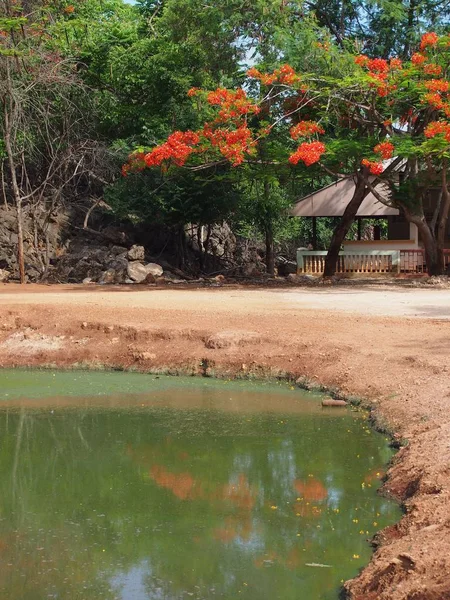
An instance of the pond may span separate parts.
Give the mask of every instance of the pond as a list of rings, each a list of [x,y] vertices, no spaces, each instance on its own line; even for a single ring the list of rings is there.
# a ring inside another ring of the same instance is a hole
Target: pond
[[[385,437],[370,430],[364,412],[321,408],[320,397],[284,385],[219,381],[125,373],[26,371],[0,371],[0,597],[12,600],[70,599],[171,600],[189,599],[308,600],[337,599],[341,581],[354,576],[370,558],[369,539],[377,530],[400,519],[399,507],[375,493],[391,452]]]

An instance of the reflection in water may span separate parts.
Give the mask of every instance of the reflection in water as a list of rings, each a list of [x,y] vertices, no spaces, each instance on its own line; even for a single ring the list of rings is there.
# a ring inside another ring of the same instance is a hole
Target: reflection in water
[[[389,453],[382,436],[368,435],[363,417],[342,411],[332,416],[308,409],[302,414],[245,412],[245,407],[230,414],[212,409],[162,407],[127,399],[122,408],[90,408],[73,406],[65,409],[8,408],[0,412],[0,597],[11,600],[70,599],[168,600],[221,598],[230,600],[241,597],[253,600],[336,599],[341,579],[352,577],[371,554],[366,538],[398,517],[397,507],[374,493]]]

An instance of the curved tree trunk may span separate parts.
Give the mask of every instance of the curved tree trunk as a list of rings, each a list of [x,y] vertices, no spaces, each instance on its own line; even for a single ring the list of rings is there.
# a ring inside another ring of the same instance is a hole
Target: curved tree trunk
[[[436,237],[437,241],[437,261],[438,273],[434,274],[444,274],[446,270],[444,254],[445,239],[446,235],[450,205],[450,194],[447,185],[447,161],[444,160],[442,175],[442,187],[439,218]]]
[[[439,254],[437,240],[434,234],[426,220],[424,214],[412,214],[405,205],[399,204],[408,222],[413,223],[417,226],[424,246],[427,271],[429,275],[437,275],[442,273],[443,254],[442,256],[442,260],[439,259]]]
[[[323,276],[330,277],[334,275],[336,271],[336,267],[341,246],[362,202],[369,191],[366,185],[366,174],[359,172],[357,175],[355,190],[352,198],[348,204],[340,221],[333,233],[326,258]]]

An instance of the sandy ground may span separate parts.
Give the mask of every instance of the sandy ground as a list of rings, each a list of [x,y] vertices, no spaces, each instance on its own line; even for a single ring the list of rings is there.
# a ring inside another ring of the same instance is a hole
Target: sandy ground
[[[257,375],[286,373],[337,389],[344,395],[368,398],[378,422],[391,427],[402,446],[388,475],[384,490],[404,502],[406,513],[400,523],[379,533],[373,560],[359,577],[345,584],[350,598],[361,600],[444,600],[450,598],[450,290],[370,288],[288,288],[266,289],[223,287],[204,289],[132,289],[125,287],[35,286],[0,285],[0,365],[108,365],[147,370],[168,369],[200,374]]]

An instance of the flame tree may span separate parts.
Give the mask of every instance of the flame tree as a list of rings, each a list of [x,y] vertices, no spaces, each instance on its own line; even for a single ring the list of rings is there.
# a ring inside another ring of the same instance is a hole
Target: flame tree
[[[340,172],[354,178],[354,193],[333,235],[326,261],[325,276],[334,274],[340,247],[363,199],[371,191],[382,202],[399,207],[409,221],[417,224],[425,247],[427,265],[431,274],[443,270],[443,244],[450,203],[447,182],[447,159],[450,137],[450,125],[446,118],[450,115],[449,84],[445,78],[448,67],[449,37],[427,32],[422,38],[419,50],[406,63],[398,59],[371,59],[363,55],[353,56],[355,70],[340,79],[313,73],[297,73],[290,65],[283,65],[271,72],[262,72],[255,68],[249,69],[244,86],[232,90],[221,88],[210,91],[194,88],[188,92],[200,111],[208,116],[201,129],[173,132],[161,145],[132,153],[122,170],[124,176],[149,168],[200,170],[227,163],[240,168],[244,165],[258,165],[261,179],[270,164],[281,162],[270,157],[271,140],[283,140],[287,160],[295,174],[310,168],[312,175],[322,172],[336,178]],[[435,218],[429,224],[424,215],[424,203],[431,188],[439,182],[441,193]],[[273,262],[268,256],[268,270],[273,272]],[[322,52],[330,52],[325,44]]]

